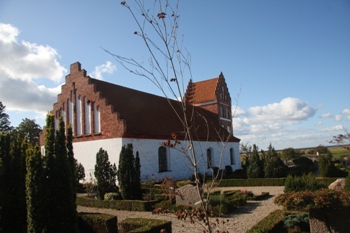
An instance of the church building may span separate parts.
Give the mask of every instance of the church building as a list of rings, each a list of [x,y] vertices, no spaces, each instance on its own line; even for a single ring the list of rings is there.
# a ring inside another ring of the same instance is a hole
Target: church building
[[[66,77],[66,82],[61,88],[61,92],[57,97],[57,102],[53,104],[53,112],[55,116],[55,127],[58,127],[58,119],[62,116],[66,126],[71,125],[73,130],[73,138],[74,157],[84,166],[87,179],[93,175],[97,152],[101,148],[107,151],[111,163],[115,163],[118,168],[119,156],[122,146],[132,143],[134,154],[139,153],[141,165],[141,181],[155,180],[170,177],[176,180],[189,179],[193,173],[193,167],[190,158],[185,155],[181,147],[188,149],[188,138],[184,132],[184,128],[178,116],[185,116],[181,107],[181,102],[124,87],[92,78],[86,75],[86,71],[81,68],[81,63],[77,62],[70,66],[70,73]],[[198,162],[198,168],[201,174],[211,174],[213,166],[222,169],[230,165],[233,171],[241,168],[239,152],[239,139],[233,136],[231,108],[231,98],[222,72],[219,77],[197,82],[189,82],[183,101],[187,104],[186,116],[189,120],[189,126],[194,137],[194,148]],[[164,147],[164,143],[174,141],[176,136],[177,148]],[[41,135],[40,144],[44,146],[44,135]]]

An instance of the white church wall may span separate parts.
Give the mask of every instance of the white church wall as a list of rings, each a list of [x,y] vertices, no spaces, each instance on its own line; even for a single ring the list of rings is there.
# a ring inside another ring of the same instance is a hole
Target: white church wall
[[[73,143],[73,147],[74,155],[75,159],[84,166],[86,179],[90,179],[90,173],[93,178],[94,176],[94,169],[96,162],[96,155],[100,148],[108,152],[109,160],[112,164],[115,163],[118,167],[119,160],[119,156],[122,145],[122,140],[119,138],[114,138],[112,139],[106,139],[90,141]]]
[[[188,158],[182,153],[175,149],[167,148],[168,171],[159,172],[158,149],[161,147],[164,140],[145,139],[125,138],[115,138],[113,139],[108,139],[74,143],[73,145],[75,158],[84,166],[87,181],[90,177],[90,173],[93,178],[94,168],[96,161],[96,155],[100,148],[106,150],[109,156],[109,159],[112,164],[114,163],[118,166],[120,153],[122,146],[131,143],[133,144],[134,157],[137,151],[139,152],[141,167],[141,181],[157,180],[169,177],[178,180],[190,179],[193,173],[193,168]],[[239,155],[239,143],[228,143],[224,149],[223,157],[220,156],[222,148],[220,143],[214,142],[197,142],[195,145],[199,166],[199,172],[203,174],[211,174],[211,169],[207,167],[207,161],[206,148],[213,148],[213,162],[212,166],[224,169],[226,165],[231,165],[233,170],[240,169],[241,167]],[[230,163],[230,154],[229,149],[234,147],[236,164],[232,165]],[[186,142],[181,142],[184,147]]]

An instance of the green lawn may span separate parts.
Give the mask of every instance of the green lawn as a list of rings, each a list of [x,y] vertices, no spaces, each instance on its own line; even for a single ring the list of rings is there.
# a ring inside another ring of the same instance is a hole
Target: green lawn
[[[350,156],[350,151],[340,146],[335,146],[337,147],[330,147],[328,148],[331,152],[334,158],[337,158]]]

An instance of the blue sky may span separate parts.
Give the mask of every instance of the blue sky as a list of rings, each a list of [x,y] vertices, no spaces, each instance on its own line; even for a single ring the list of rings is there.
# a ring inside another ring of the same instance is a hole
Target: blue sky
[[[259,1],[234,1],[230,0],[212,1],[192,0],[179,3],[180,21],[179,33],[184,35],[184,45],[191,55],[191,66],[194,82],[216,77],[223,71],[232,99],[239,95],[238,107],[233,122],[235,136],[241,138],[243,143],[256,144],[265,151],[270,142],[277,150],[289,147],[297,148],[327,145],[332,136],[350,129],[350,2],[346,0],[331,1],[319,0],[281,1],[277,0]],[[72,63],[79,61],[90,76],[120,85],[155,94],[161,95],[160,91],[147,80],[131,74],[122,67],[108,54],[100,48],[104,47],[113,53],[146,61],[148,57],[138,37],[132,34],[137,28],[127,10],[117,1],[50,1],[2,0],[0,4],[0,99],[6,107],[12,126],[16,126],[25,118],[35,119],[42,127],[45,123],[45,115],[52,107]]]

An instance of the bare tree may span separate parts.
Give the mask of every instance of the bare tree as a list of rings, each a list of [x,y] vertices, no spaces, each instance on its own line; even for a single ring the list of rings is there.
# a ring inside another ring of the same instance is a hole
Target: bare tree
[[[204,217],[198,218],[207,232],[212,232],[212,227],[209,223],[210,219],[209,204],[209,193],[214,188],[214,181],[207,187],[208,196],[203,196],[202,189],[203,185],[200,181],[199,167],[206,153],[206,146],[202,146],[198,151],[194,148],[201,145],[194,142],[198,140],[197,131],[198,127],[206,127],[206,139],[208,143],[210,132],[214,132],[218,139],[217,143],[221,144],[221,150],[220,161],[223,157],[223,153],[227,142],[232,135],[222,128],[214,128],[211,122],[206,118],[192,105],[186,101],[186,91],[187,85],[192,78],[191,63],[191,56],[183,46],[183,37],[178,35],[179,29],[179,2],[176,2],[173,8],[168,0],[155,0],[151,10],[144,5],[147,3],[141,0],[137,0],[131,5],[125,1],[121,1],[121,5],[127,9],[136,23],[137,29],[133,33],[142,40],[149,55],[148,63],[116,54],[104,49],[108,53],[112,55],[120,65],[133,74],[140,76],[149,80],[161,91],[181,123],[183,130],[181,133],[175,132],[171,134],[171,140],[164,141],[163,146],[175,149],[181,152],[190,162],[192,168],[199,197],[201,201],[201,207]],[[213,180],[220,181],[222,173],[218,172],[215,175],[213,171]],[[172,101],[175,99],[180,101]]]
[[[335,136],[333,136],[333,139],[329,141],[329,143],[334,144],[340,145],[341,146],[346,149],[350,151],[350,133],[346,131],[345,132],[344,134],[339,134]]]

